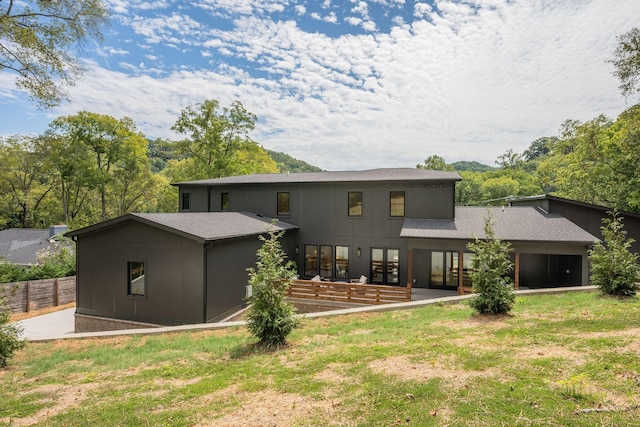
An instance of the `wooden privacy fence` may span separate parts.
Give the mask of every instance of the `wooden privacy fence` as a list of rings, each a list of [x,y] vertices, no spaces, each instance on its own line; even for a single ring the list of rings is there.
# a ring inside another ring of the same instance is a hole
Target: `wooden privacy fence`
[[[384,304],[411,301],[411,287],[406,287],[364,284],[358,284],[342,282],[337,282],[302,280],[298,279],[290,287],[288,291],[288,296],[292,298],[314,299],[319,300],[365,304]]]
[[[76,302],[76,276],[62,278],[38,280],[3,284],[0,284],[0,291],[5,297],[7,305],[12,313],[25,312]]]

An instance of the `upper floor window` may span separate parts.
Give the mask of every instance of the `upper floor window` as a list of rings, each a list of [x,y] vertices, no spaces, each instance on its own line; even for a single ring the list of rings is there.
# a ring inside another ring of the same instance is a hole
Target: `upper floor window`
[[[186,192],[184,193],[182,193],[181,204],[181,209],[184,211],[188,211],[190,208],[190,193]]]
[[[390,191],[390,217],[405,217],[405,191]]]
[[[228,211],[229,209],[229,194],[228,192],[224,192],[222,193],[221,194],[221,201],[220,210],[223,211]]]
[[[128,296],[145,296],[146,290],[145,262],[128,262]]]
[[[348,192],[348,216],[363,216],[363,196],[362,192]]]
[[[277,216],[288,216],[290,213],[290,192],[277,192]]]

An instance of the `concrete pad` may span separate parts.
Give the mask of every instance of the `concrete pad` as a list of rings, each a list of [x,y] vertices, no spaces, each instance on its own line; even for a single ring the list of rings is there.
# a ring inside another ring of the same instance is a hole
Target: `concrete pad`
[[[43,340],[61,337],[69,334],[73,334],[75,330],[74,318],[75,312],[75,308],[70,308],[18,321],[14,323],[24,328],[20,338],[26,340]]]

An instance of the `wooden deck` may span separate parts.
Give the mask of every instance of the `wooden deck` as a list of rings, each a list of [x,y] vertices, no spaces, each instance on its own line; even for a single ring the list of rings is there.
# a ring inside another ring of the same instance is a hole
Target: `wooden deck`
[[[288,291],[288,296],[292,298],[297,298],[351,303],[364,304],[384,304],[411,301],[411,287],[390,286],[341,282],[320,281],[304,280],[298,279],[290,287]]]

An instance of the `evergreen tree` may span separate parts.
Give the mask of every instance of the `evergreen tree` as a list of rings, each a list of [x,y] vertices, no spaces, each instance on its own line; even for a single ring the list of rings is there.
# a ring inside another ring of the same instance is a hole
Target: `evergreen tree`
[[[257,252],[258,260],[255,268],[249,268],[249,283],[252,287],[252,295],[247,299],[251,304],[247,314],[249,331],[267,348],[276,347],[285,343],[286,339],[293,329],[299,326],[299,318],[295,315],[296,309],[286,298],[288,288],[295,279],[296,271],[292,261],[285,262],[286,257],[279,240],[284,232],[276,232],[270,229],[267,237],[259,236],[263,244]]]
[[[589,252],[591,275],[591,283],[599,287],[600,291],[604,294],[622,296],[635,296],[640,288],[640,267],[637,262],[638,255],[629,250],[634,240],[626,238],[626,232],[618,212],[615,210],[609,213],[610,218],[603,218],[601,230],[604,242],[597,242]]]
[[[485,235],[484,239],[475,238],[475,242],[467,244],[468,248],[474,253],[473,264],[473,270],[471,277],[474,293],[478,294],[470,300],[471,307],[481,314],[506,314],[512,309],[515,302],[515,295],[512,281],[509,275],[513,268],[513,264],[510,259],[509,252],[511,248],[509,243],[501,241],[495,237],[491,212],[485,219],[484,229]]]

